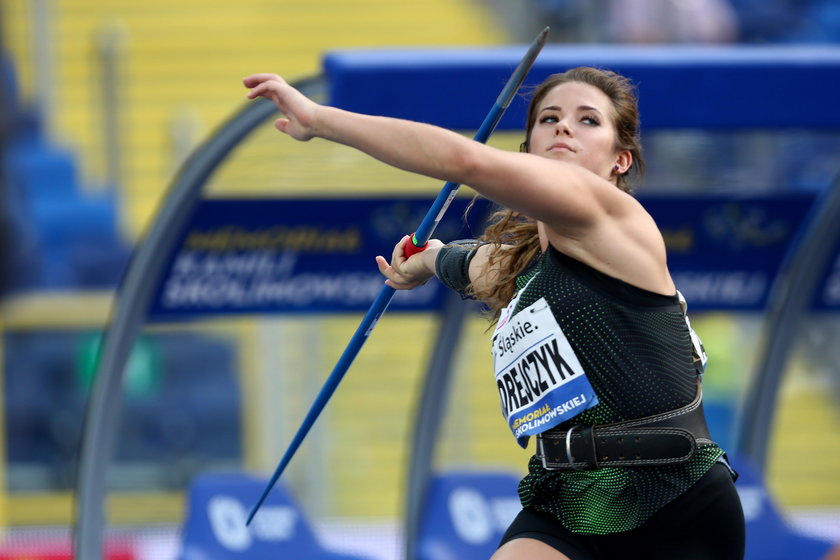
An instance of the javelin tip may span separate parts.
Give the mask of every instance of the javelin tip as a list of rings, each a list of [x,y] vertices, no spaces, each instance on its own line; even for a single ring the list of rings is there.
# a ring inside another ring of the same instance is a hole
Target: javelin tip
[[[550,26],[546,26],[537,37],[537,40],[540,45],[544,44],[547,38],[547,36],[550,30]]]

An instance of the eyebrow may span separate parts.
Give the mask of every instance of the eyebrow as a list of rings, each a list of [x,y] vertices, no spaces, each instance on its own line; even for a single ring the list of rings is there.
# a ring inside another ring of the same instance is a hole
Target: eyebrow
[[[594,107],[586,105],[581,105],[577,107],[577,111],[593,111],[599,113],[601,112],[598,109]],[[546,111],[551,110],[555,111],[562,112],[562,107],[551,105],[553,106],[547,106],[540,110],[540,113]]]

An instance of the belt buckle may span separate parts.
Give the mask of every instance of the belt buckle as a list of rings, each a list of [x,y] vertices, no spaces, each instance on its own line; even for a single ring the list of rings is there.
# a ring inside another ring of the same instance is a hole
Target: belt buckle
[[[571,469],[575,471],[580,471],[585,470],[585,467],[576,467],[574,463],[573,457],[571,451],[571,438],[573,431],[577,428],[582,428],[582,425],[574,425],[566,432],[565,441],[565,448],[567,461]]]
[[[550,466],[545,448],[545,438],[541,437],[543,434],[538,434],[536,439],[537,445],[537,454],[541,461],[543,466],[547,470],[555,470],[555,468]]]
[[[541,433],[537,437],[537,454],[541,461],[543,466],[547,470],[560,470],[568,468],[572,470],[579,471],[586,470],[586,467],[577,467],[572,459],[571,448],[571,436],[575,429],[584,427],[581,425],[574,425],[565,433],[565,445],[566,461],[569,467],[563,466],[559,466],[561,457],[552,456],[557,458],[553,465],[546,450],[546,438],[540,437]]]

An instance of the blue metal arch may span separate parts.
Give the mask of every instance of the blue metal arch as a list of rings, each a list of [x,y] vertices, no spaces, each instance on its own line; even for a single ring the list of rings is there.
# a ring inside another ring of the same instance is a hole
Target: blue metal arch
[[[241,141],[275,112],[276,108],[270,101],[261,99],[247,104],[191,155],[173,182],[153,222],[135,251],[116,294],[111,320],[104,339],[90,398],[86,408],[76,486],[75,515],[73,534],[75,558],[102,558],[107,468],[113,456],[118,422],[121,413],[123,370],[136,338],[143,325],[152,296],[163,272],[166,257],[199,200],[203,188],[210,176]],[[315,77],[295,83],[296,87],[310,95],[321,95],[324,85],[322,77]]]

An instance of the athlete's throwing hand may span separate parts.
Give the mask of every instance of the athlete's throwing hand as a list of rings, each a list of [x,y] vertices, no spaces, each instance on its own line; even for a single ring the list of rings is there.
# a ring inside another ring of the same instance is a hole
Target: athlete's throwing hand
[[[386,285],[399,290],[409,290],[424,284],[435,275],[434,264],[437,253],[443,243],[436,239],[430,239],[425,250],[408,258],[405,257],[405,245],[410,242],[410,236],[406,234],[394,248],[390,265],[383,256],[376,256],[376,260],[380,273],[386,277]]]

